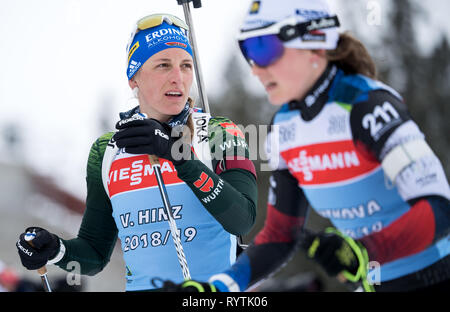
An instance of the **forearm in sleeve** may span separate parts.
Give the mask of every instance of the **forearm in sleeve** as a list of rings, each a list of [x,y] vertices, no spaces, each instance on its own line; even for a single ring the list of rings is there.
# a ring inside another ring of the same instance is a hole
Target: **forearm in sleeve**
[[[236,235],[243,235],[249,232],[255,221],[256,212],[257,192],[256,179],[254,175],[248,171],[243,169],[230,169],[223,172],[219,175],[213,172],[204,164],[198,160],[190,160],[181,165],[177,166],[178,176],[181,179],[189,186],[203,205],[211,214],[229,233]]]
[[[69,262],[74,261],[79,263],[82,274],[93,275],[101,271],[109,261],[117,239],[117,229],[112,214],[112,208],[110,200],[103,187],[101,175],[101,164],[106,144],[112,135],[110,134],[101,137],[94,143],[90,151],[87,169],[87,192],[86,207],[77,238],[69,240],[62,240],[66,250],[63,258],[55,264],[63,269],[69,271],[73,269]]]

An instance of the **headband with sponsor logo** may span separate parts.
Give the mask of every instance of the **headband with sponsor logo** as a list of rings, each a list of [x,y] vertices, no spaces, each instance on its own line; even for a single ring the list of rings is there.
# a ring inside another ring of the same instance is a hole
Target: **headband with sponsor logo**
[[[163,22],[161,25],[151,28],[139,31],[134,38],[133,42],[129,45],[128,58],[127,75],[128,79],[131,79],[139,69],[150,57],[159,52],[169,48],[179,48],[184,50],[193,56],[193,54],[191,46],[184,30],[174,25]]]
[[[283,35],[283,29],[287,34],[294,31],[295,27],[290,26],[301,26],[305,25],[305,33],[300,36],[291,36],[294,39],[284,40],[283,45],[288,48],[305,49],[323,49],[332,50],[336,48],[339,38],[339,23],[337,17],[333,13],[327,0],[259,0],[252,1],[249,13],[245,16],[239,37],[239,40],[281,32]]]

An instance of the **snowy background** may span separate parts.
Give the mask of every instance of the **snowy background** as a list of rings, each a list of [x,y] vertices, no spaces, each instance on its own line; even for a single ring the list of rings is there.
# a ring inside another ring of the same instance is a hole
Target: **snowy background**
[[[137,19],[148,14],[166,12],[184,18],[182,7],[173,0],[131,0],[127,1],[111,0],[44,0],[38,1],[28,0],[14,1],[0,0],[0,164],[29,168],[43,175],[51,177],[66,191],[82,199],[86,197],[85,180],[85,169],[90,146],[105,130],[112,130],[119,112],[126,110],[134,105],[125,74],[126,46],[134,23]],[[226,82],[223,75],[230,58],[238,53],[238,47],[234,39],[242,19],[249,7],[251,0],[202,0],[203,8],[192,10],[200,57],[208,96],[219,94]],[[357,28],[364,42],[375,42],[385,33],[390,31],[385,26],[391,0],[356,0],[354,7],[349,7],[348,0],[330,0],[331,5],[340,16],[343,30]],[[417,19],[415,30],[419,47],[424,54],[429,53],[443,32],[450,39],[450,24],[447,20],[450,9],[450,2],[445,0],[428,0],[422,4],[423,18]],[[28,222],[33,207],[22,210],[20,214],[3,206],[0,210],[2,220],[8,223],[7,228],[2,227],[2,231],[14,236],[22,231],[22,222]],[[79,217],[57,216],[57,208],[47,207],[48,211],[39,215],[49,215],[56,230],[63,228],[70,234],[75,234],[79,225]],[[0,258],[18,262],[14,246],[9,242],[0,241]],[[247,89],[252,93],[263,95],[264,91],[247,70]],[[96,290],[121,290],[123,285],[102,287],[99,281]],[[14,194],[5,194],[5,188],[0,188],[0,195],[4,202]],[[112,272],[122,265],[120,258],[108,269]],[[247,66],[240,57],[235,66]],[[8,222],[10,218],[18,222]]]

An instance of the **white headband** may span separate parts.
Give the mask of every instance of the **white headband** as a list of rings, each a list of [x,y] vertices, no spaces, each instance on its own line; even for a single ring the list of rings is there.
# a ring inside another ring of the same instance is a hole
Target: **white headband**
[[[326,0],[261,0],[252,2],[250,10],[244,20],[238,40],[264,35],[277,33],[282,26],[289,25],[317,20],[315,26],[326,26],[328,20],[321,18],[330,17],[334,15],[331,11]],[[290,41],[284,42],[284,46],[288,48],[305,49],[323,49],[332,50],[336,48],[339,38],[339,27],[331,27],[310,32],[302,37],[298,37]]]

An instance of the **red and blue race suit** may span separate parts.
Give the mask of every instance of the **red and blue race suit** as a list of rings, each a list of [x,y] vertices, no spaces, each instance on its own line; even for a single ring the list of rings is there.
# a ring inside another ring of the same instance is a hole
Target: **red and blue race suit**
[[[282,106],[273,118],[272,130],[267,139],[267,146],[272,172],[265,225],[247,249],[232,267],[219,277],[210,279],[219,289],[228,290],[225,286],[231,277],[242,292],[282,266],[296,249],[298,235],[304,225],[310,206],[323,217],[328,218],[337,229],[362,243],[368,251],[369,260],[379,263],[378,282],[382,284],[400,279],[440,263],[449,263],[450,243],[450,194],[449,185],[440,161],[432,151],[416,157],[396,175],[394,181],[389,178],[382,163],[396,147],[400,147],[410,142],[425,142],[425,137],[409,114],[400,95],[394,90],[380,82],[361,75],[347,75],[335,65],[330,65],[319,80],[302,101],[293,101]],[[450,270],[446,269],[439,279],[414,281],[420,287],[426,284],[450,279]]]

